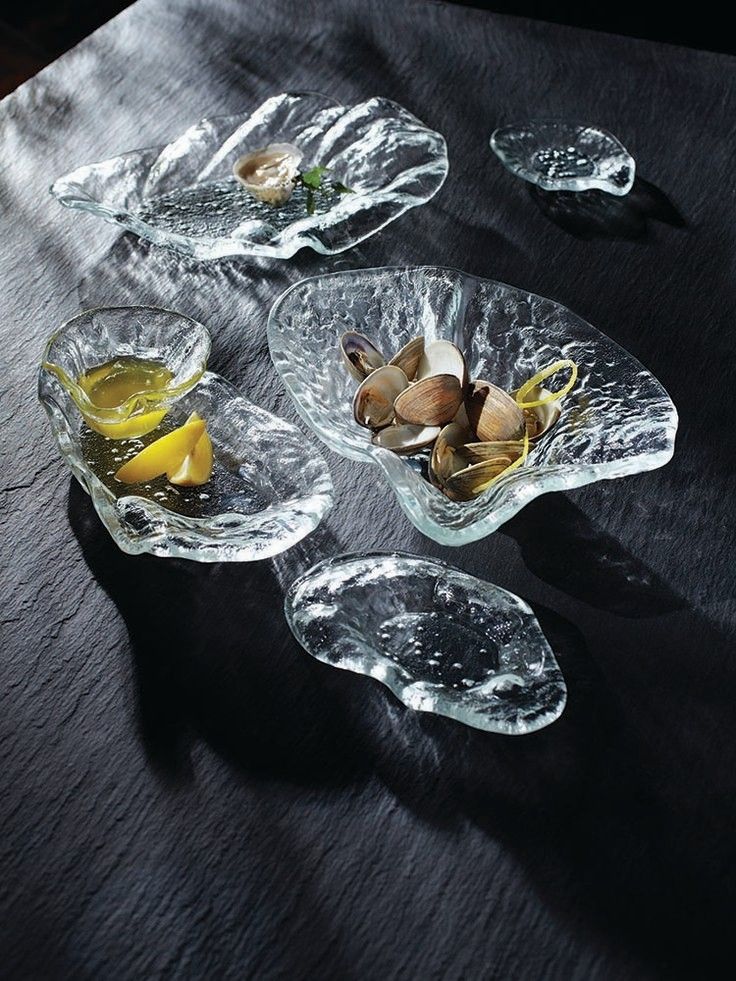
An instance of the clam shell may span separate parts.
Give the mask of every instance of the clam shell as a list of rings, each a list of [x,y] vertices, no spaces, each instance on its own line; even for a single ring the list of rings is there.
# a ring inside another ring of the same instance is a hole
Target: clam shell
[[[372,439],[373,444],[390,450],[401,455],[409,455],[431,445],[436,439],[440,432],[440,427],[414,425],[410,424],[397,424],[384,428],[374,435]]]
[[[263,202],[276,206],[283,205],[290,198],[294,188],[294,179],[297,175],[302,153],[295,145],[286,143],[278,143],[257,149],[240,157],[233,166],[233,175],[242,183],[252,196]]]
[[[455,416],[452,421],[460,425],[466,429],[470,429],[470,426],[464,401],[460,406]]]
[[[416,373],[416,379],[421,380],[435,375],[446,374],[455,375],[463,389],[467,385],[468,377],[467,368],[464,356],[460,349],[450,341],[438,340],[425,345],[423,353],[419,361]]]
[[[361,384],[356,391],[353,402],[353,414],[357,423],[367,428],[379,428],[389,425],[395,417],[394,403],[398,396],[409,384],[405,374],[399,367],[386,365],[373,371]]]
[[[546,404],[523,410],[530,442],[535,443],[554,426],[560,417],[561,413],[561,401],[552,401]],[[545,398],[551,394],[547,389],[540,385],[532,389],[526,396],[529,401]]]
[[[463,398],[461,386],[456,376],[451,374],[439,374],[418,381],[400,393],[395,404],[396,413],[402,422],[428,426],[441,426],[451,421],[462,403]]]
[[[479,441],[483,442],[519,440],[523,437],[526,423],[523,413],[511,396],[500,388],[484,380],[476,380],[471,383],[465,398],[465,406],[471,428],[476,432]]]
[[[410,381],[414,380],[416,375],[420,360],[424,352],[425,342],[423,336],[419,336],[412,339],[396,353],[389,363],[400,367],[405,373]]]
[[[471,500],[490,486],[495,480],[513,461],[507,457],[496,460],[486,460],[465,468],[456,472],[446,479],[444,488],[447,495],[456,500],[463,501]]]
[[[469,465],[492,460],[507,459],[511,463],[523,449],[523,441],[508,442],[500,441],[491,442],[474,442],[463,445],[459,450],[459,454],[462,458]]]
[[[467,428],[457,423],[451,423],[442,429],[434,444],[429,466],[429,480],[452,500],[461,501],[471,500],[485,489],[523,453],[524,446],[523,441],[505,442],[500,441],[484,442],[471,442],[471,433]]]
[[[343,360],[352,377],[361,382],[372,372],[385,364],[385,359],[379,350],[362,334],[352,331],[348,331],[341,336],[340,344]]]
[[[429,474],[431,482],[443,490],[445,480],[457,470],[463,467],[463,463],[457,459],[456,453],[459,448],[464,445],[471,435],[468,429],[457,423],[453,422],[442,428],[434,444],[429,465]]]

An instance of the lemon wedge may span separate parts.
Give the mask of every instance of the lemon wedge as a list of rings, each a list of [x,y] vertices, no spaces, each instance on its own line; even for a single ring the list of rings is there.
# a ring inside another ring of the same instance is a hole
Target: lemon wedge
[[[205,429],[191,451],[184,459],[180,466],[175,471],[167,470],[167,476],[170,483],[181,486],[198,486],[207,482],[211,477],[213,465],[213,449],[210,437]],[[192,413],[187,422],[197,421],[200,417],[196,413]]]
[[[120,468],[115,475],[116,479],[124,483],[139,483],[147,481],[166,473],[176,473],[206,431],[206,423],[198,417],[196,419],[191,416],[186,423],[150,444]]]

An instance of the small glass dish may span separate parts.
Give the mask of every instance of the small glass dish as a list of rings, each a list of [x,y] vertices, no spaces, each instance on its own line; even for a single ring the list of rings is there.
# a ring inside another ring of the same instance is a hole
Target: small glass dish
[[[179,313],[161,308],[144,306],[119,306],[87,310],[70,319],[48,340],[42,360],[42,369],[54,375],[67,391],[90,428],[110,438],[129,438],[143,435],[159,425],[174,402],[196,385],[205,371],[210,352],[210,335],[202,324]],[[162,380],[161,385],[130,396],[120,404],[112,407],[103,407],[94,403],[79,381],[93,371],[117,358],[134,358],[161,365],[171,377]]]
[[[285,614],[293,634],[308,653],[327,664],[378,679],[411,709],[444,715],[475,728],[511,735],[525,734],[547,726],[561,715],[566,701],[566,687],[561,671],[532,611],[519,597],[434,559],[393,552],[342,555],[319,563],[292,584],[285,597]]]
[[[264,256],[287,259],[305,245],[324,255],[339,253],[370,236],[411,208],[426,202],[439,190],[448,172],[447,146],[442,135],[432,130],[399,105],[382,97],[345,107],[329,97],[314,93],[284,93],[274,96],[249,113],[211,117],[192,126],[169,145],[139,150],[81,167],[58,179],[51,188],[52,195],[63,205],[95,214],[156,243],[202,260],[242,256]],[[317,194],[314,214],[308,214],[309,192],[298,185],[287,203],[277,208],[253,198],[232,173],[233,164],[243,155],[272,144],[295,144],[302,155],[300,169],[303,173],[315,166],[328,167],[327,177],[348,186],[352,193]]]
[[[349,270],[305,279],[291,287],[274,303],[267,323],[270,355],[301,416],[330,449],[348,458],[378,464],[411,522],[424,534],[445,545],[460,545],[488,536],[538,495],[661,467],[673,456],[678,413],[663,387],[632,355],[559,303],[502,283],[477,278],[449,268],[427,266]],[[426,341],[449,339],[463,351],[471,378],[487,379],[510,393],[544,366],[567,357],[578,364],[578,381],[561,406],[561,415],[551,431],[533,446],[525,465],[500,477],[490,488],[469,502],[452,502],[426,479],[426,453],[406,458],[371,443],[371,432],[355,423],[351,404],[357,385],[343,364],[339,343],[342,333],[353,330],[367,336],[388,358],[415,336],[423,335]]]
[[[517,176],[548,191],[582,191],[596,189],[618,196],[627,194],[633,185],[635,177],[635,162],[632,156],[614,135],[596,126],[557,120],[541,120],[515,125],[509,125],[496,129],[491,136],[490,143],[492,149],[507,169]]]
[[[332,481],[325,462],[298,428],[246,400],[228,381],[207,371],[197,384],[172,404],[160,428],[141,439],[110,439],[87,427],[69,390],[54,373],[41,366],[38,382],[39,398],[47,412],[58,448],[82,486],[87,490],[102,521],[119,547],[130,555],[147,552],[157,556],[184,558],[202,562],[251,561],[270,557],[291,547],[316,527],[333,502]],[[193,411],[205,420],[214,448],[214,468],[209,482],[197,487],[173,486],[163,477],[138,485],[123,485],[113,476],[119,467],[148,443],[185,422]]]

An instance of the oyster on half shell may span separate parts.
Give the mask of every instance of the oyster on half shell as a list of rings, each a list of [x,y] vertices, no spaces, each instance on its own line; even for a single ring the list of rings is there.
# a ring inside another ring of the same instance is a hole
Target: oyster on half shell
[[[288,143],[276,143],[253,151],[240,157],[233,166],[233,174],[253,197],[260,201],[275,206],[283,205],[288,201],[294,190],[294,181],[298,174],[298,168],[303,156],[298,147]]]

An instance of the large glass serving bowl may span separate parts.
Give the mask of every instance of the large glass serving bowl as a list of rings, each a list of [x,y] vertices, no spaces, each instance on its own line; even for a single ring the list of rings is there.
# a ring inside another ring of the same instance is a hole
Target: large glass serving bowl
[[[419,530],[442,544],[460,545],[490,534],[538,495],[660,467],[672,457],[677,421],[676,409],[661,384],[627,351],[559,303],[496,281],[477,278],[452,269],[430,266],[357,270],[334,273],[300,281],[276,301],[269,316],[268,337],[272,359],[302,417],[329,448],[349,458],[379,465],[407,515]],[[454,341],[465,353],[471,378],[483,378],[511,392],[543,366],[566,357],[579,364],[579,380],[563,404],[559,422],[531,451],[526,465],[502,477],[472,502],[452,502],[425,479],[416,458],[406,458],[371,444],[370,432],[355,423],[351,404],[357,384],[342,364],[339,339],[349,329],[365,334],[389,358],[413,336]]]
[[[272,97],[250,112],[204,119],[167,145],[134,151],[81,167],[55,181],[50,192],[65,206],[90,212],[154,242],[203,260],[249,255],[288,258],[306,245],[321,254],[336,254],[362,241],[411,208],[426,202],[439,190],[449,170],[445,139],[395,102],[377,97],[347,107],[326,96],[313,93],[284,93]],[[303,172],[317,165],[330,169],[326,177],[347,185],[353,193],[317,195],[315,213],[308,215],[305,189],[297,188],[288,204],[276,208],[256,200],[232,175],[233,164],[243,155],[275,142],[295,144],[304,156],[299,167]]]

